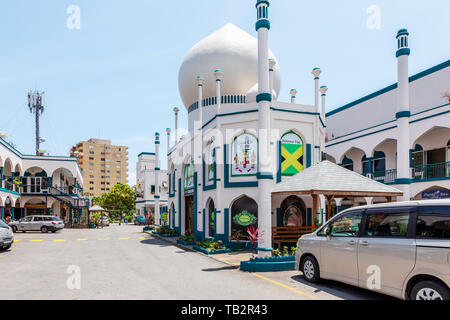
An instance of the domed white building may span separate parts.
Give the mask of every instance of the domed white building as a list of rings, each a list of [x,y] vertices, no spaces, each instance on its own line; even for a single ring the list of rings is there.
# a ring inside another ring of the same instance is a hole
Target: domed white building
[[[228,242],[247,239],[247,227],[252,225],[267,230],[268,238],[259,243],[261,250],[270,250],[272,246],[270,235],[271,227],[291,225],[306,227],[314,225],[313,204],[311,197],[271,195],[270,190],[288,176],[294,175],[322,160],[325,142],[324,109],[319,107],[319,95],[321,90],[324,104],[326,88],[319,88],[320,69],[314,68],[311,80],[316,82],[316,100],[314,104],[297,104],[295,96],[297,90],[291,90],[291,101],[278,101],[281,85],[280,64],[268,47],[267,34],[271,26],[267,18],[268,1],[258,1],[257,38],[230,23],[226,25],[194,45],[185,56],[179,71],[179,91],[188,115],[188,131],[177,128],[179,108],[175,108],[175,128],[172,132],[172,145],[168,152],[169,199],[169,225],[183,235],[190,234],[198,239],[211,238]],[[155,140],[159,146],[159,134]],[[160,221],[156,213],[156,222]]]

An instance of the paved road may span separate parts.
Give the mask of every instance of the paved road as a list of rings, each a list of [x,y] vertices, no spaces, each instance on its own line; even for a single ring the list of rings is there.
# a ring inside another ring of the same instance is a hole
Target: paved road
[[[205,300],[218,299],[298,299],[386,299],[385,296],[333,282],[328,282],[315,286],[308,284],[295,272],[252,274],[242,272],[199,253],[188,252],[142,233],[142,228],[130,225],[113,225],[108,228],[93,230],[64,230],[55,234],[27,233],[15,233],[16,242],[10,251],[0,253],[0,300],[7,299],[197,299]],[[76,289],[77,282],[74,276],[80,270],[80,288]]]

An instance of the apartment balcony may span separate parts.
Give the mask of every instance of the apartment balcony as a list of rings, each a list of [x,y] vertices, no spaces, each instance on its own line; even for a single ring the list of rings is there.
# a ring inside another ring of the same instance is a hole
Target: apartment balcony
[[[374,172],[372,178],[374,179],[373,180],[386,184],[393,184],[397,178],[397,169],[390,169],[392,170],[380,171]]]
[[[448,162],[415,166],[412,168],[413,176],[413,181],[420,181],[441,180],[450,178],[450,161]]]

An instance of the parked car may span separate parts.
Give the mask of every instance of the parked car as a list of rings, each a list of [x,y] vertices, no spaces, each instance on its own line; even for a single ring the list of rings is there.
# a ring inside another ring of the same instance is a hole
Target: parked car
[[[302,236],[298,241],[298,250],[296,254],[296,270],[301,270],[307,281],[316,282],[322,278],[336,280],[403,299],[420,300],[450,300],[450,200],[430,200],[372,205],[347,209],[331,219],[314,233]]]
[[[28,216],[16,221],[10,222],[9,225],[14,232],[20,231],[24,232],[29,231],[40,231],[43,233],[51,232],[53,233],[64,228],[64,224],[59,217],[53,216]]]
[[[0,221],[0,250],[8,250],[12,245],[14,241],[14,238],[12,230],[6,223],[1,220]]]
[[[110,222],[108,218],[109,217],[104,216],[99,219],[100,223],[102,223],[103,226],[110,226]]]
[[[136,226],[137,225],[148,225],[150,223],[149,219],[148,219],[143,216],[140,216],[136,217],[134,222]]]

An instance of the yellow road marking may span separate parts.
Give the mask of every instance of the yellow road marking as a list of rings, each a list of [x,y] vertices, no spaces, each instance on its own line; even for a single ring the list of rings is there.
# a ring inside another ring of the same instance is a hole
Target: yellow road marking
[[[109,238],[101,238],[97,240],[101,241],[106,241],[111,239]]]
[[[53,242],[65,242],[68,240],[58,239],[57,240],[53,240]]]
[[[317,298],[299,290],[283,284],[265,277],[261,275],[252,273],[254,276],[282,287],[299,294],[304,296],[310,299],[317,300],[319,299]]]
[[[77,239],[77,241],[86,241],[89,239],[82,238],[81,239]]]
[[[123,238],[119,238],[119,240],[128,240],[131,238],[124,237]]]
[[[14,240],[14,243],[22,241],[20,240]]]
[[[30,240],[30,242],[43,242],[43,240],[41,239],[37,239],[39,240]]]
[[[142,240],[149,239],[149,237],[141,237],[138,239]]]

